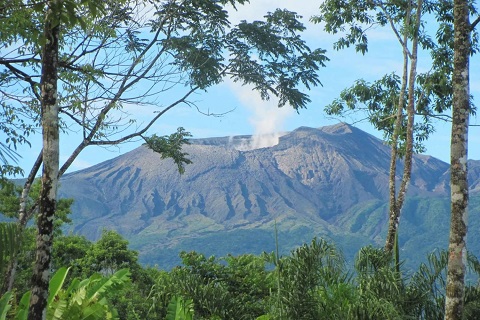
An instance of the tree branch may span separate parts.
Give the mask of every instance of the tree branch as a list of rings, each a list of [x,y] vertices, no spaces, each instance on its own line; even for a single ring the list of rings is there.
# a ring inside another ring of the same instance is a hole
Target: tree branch
[[[189,90],[184,96],[173,103],[160,112],[141,130],[134,133],[128,135],[116,140],[106,141],[91,141],[88,145],[113,145],[118,144],[124,142],[133,138],[142,136],[161,116],[174,107],[181,103],[186,103],[186,99],[194,92],[199,88],[198,86]]]
[[[41,99],[40,95],[37,91],[37,89],[38,83],[33,80],[31,76],[20,70],[14,67],[9,63],[5,63],[4,65],[18,77],[29,84],[35,97],[40,101]]]
[[[470,31],[473,31],[477,25],[479,22],[480,24],[480,16],[478,16],[470,25]]]
[[[25,182],[20,199],[19,220],[19,226],[23,229],[30,218],[33,211],[31,210],[27,212],[26,208],[27,202],[31,187],[43,161],[43,148],[39,154]]]
[[[392,30],[394,33],[397,39],[410,59],[412,58],[412,55],[407,45],[406,41],[403,40],[394,23],[391,17],[385,8],[384,4],[380,1],[379,5],[386,17],[387,17]],[[407,14],[405,18],[406,24],[407,25],[411,22],[410,16],[411,18],[410,8],[411,4],[409,4],[409,6],[407,10]]]

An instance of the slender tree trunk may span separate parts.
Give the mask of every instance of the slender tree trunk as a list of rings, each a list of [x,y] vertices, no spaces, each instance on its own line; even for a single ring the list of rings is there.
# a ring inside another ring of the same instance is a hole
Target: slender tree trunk
[[[36,176],[41,166],[43,159],[43,149],[39,154],[25,182],[20,199],[20,204],[18,220],[19,227],[23,230],[28,222],[32,215],[34,210],[28,209],[27,207],[27,203],[31,188],[34,182]]]
[[[42,186],[39,203],[39,211],[37,219],[38,230],[36,244],[36,259],[32,279],[32,287],[28,319],[46,319],[46,312],[50,274],[51,255],[53,235],[53,222],[56,205],[56,198],[58,181],[59,159],[59,124],[57,98],[57,92],[59,37],[59,21],[58,12],[61,7],[61,0],[52,0],[47,2],[47,11],[45,17],[45,27],[44,31],[45,43],[42,58],[41,97],[42,110],[43,160]]]
[[[392,136],[391,155],[389,171],[389,227],[386,239],[385,250],[391,252],[394,246],[395,233],[398,228],[398,218],[399,216],[396,204],[396,174],[398,155],[398,147],[399,133],[400,133],[403,120],[403,113],[405,101],[405,96],[408,79],[408,52],[407,43],[408,39],[406,34],[403,39],[404,43],[403,53],[404,59],[402,81],[398,102],[396,118],[394,127],[394,131]],[[409,23],[409,14],[407,14],[406,20],[406,24]]]
[[[23,233],[26,225],[34,210],[27,210],[27,202],[29,193],[35,177],[41,165],[42,159],[42,153],[40,153],[24,185],[20,199],[20,206],[18,219],[17,223],[18,227],[18,232]],[[18,266],[18,251],[12,256],[8,265],[7,270],[5,274],[3,287],[0,295],[7,291],[11,291],[13,288],[16,275],[16,271]]]
[[[404,71],[401,91],[399,101],[402,105],[398,106],[399,110],[396,121],[394,131],[395,137],[394,146],[392,146],[390,172],[390,199],[389,226],[385,246],[385,250],[391,252],[394,247],[395,238],[398,230],[401,210],[402,209],[411,175],[413,154],[413,131],[414,125],[415,103],[414,87],[416,79],[418,44],[418,34],[422,12],[423,0],[418,0],[415,18],[415,32],[413,36],[410,68],[410,72],[408,76],[408,92],[407,115],[406,140],[406,145],[404,167],[401,184],[399,189],[398,196],[395,193],[395,180],[397,153],[398,137],[398,133],[403,121],[403,104],[404,99],[402,97],[405,93],[405,87],[407,72],[406,73],[407,56],[404,56]],[[407,55],[408,49],[406,40],[404,40],[404,55]],[[409,12],[406,19],[406,27],[410,23]]]
[[[451,190],[451,217],[446,295],[445,310],[445,319],[452,320],[461,320],[463,312],[465,264],[466,260],[467,211],[469,191],[467,178],[468,140],[468,129],[470,109],[469,76],[469,57],[471,49],[468,2],[464,0],[454,0],[454,60],[453,83],[453,100],[451,146],[451,180],[450,184]]]

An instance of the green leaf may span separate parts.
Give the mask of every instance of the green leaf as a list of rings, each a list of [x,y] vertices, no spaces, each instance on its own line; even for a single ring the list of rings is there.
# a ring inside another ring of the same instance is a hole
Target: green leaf
[[[101,319],[105,316],[105,312],[104,308],[102,304],[91,304],[93,305],[89,305],[83,309],[82,319]]]
[[[93,287],[89,288],[87,297],[88,301],[97,300],[102,297],[104,293],[111,289],[113,287],[118,285],[122,285],[130,280],[130,271],[127,269],[122,269],[113,274],[109,279],[101,278]]]
[[[184,128],[179,127],[176,133],[174,133],[169,136],[165,136],[161,137],[154,135],[145,139],[147,146],[155,152],[160,153],[162,159],[172,158],[177,166],[180,173],[183,174],[185,170],[185,164],[190,164],[193,162],[187,158],[188,154],[181,151],[184,144],[189,144],[188,137],[192,137],[191,136],[190,132],[186,132]]]
[[[84,19],[80,17],[78,20],[78,22],[83,30],[86,30],[87,29],[87,25]]]
[[[79,281],[76,277],[75,279],[73,279],[66,291],[66,294],[69,295],[75,290],[77,290],[79,288],[80,280]]]
[[[181,297],[175,297],[174,295],[168,305],[167,310],[167,314],[165,320],[193,320],[193,304],[192,300],[185,300]]]
[[[18,250],[20,246],[20,242],[21,238],[19,237],[18,228],[16,224],[12,223],[0,223],[0,241],[1,245],[0,248],[0,270],[3,270],[11,256],[15,255]]]
[[[114,273],[116,274],[112,275],[120,281],[120,282],[124,282],[124,283],[129,281],[131,273],[130,273],[129,269],[123,268],[125,269],[121,269]]]
[[[52,314],[51,319],[61,319],[65,318],[63,316],[66,310],[67,310],[68,302],[64,299],[59,299],[55,304],[55,310],[50,309],[49,311],[50,315],[53,311],[53,316]],[[51,306],[50,304],[49,309]]]
[[[15,317],[15,320],[27,320],[28,316],[28,312],[29,304],[31,293],[30,291],[27,291],[22,297],[19,304],[17,309],[17,313]]]
[[[48,304],[51,304],[53,300],[61,289],[67,276],[70,269],[71,268],[61,267],[55,274],[51,279],[49,285],[49,293]]]
[[[96,2],[94,1],[88,1],[88,4],[87,2],[91,15],[94,17],[98,16],[97,15],[97,7],[98,9]]]
[[[0,320],[5,320],[8,312],[10,310],[11,306],[10,301],[12,297],[12,292],[8,291],[0,298]]]
[[[73,304],[82,305],[86,298],[86,289],[84,286],[80,286],[78,290],[76,290],[74,294],[71,295],[70,299],[70,303]]]

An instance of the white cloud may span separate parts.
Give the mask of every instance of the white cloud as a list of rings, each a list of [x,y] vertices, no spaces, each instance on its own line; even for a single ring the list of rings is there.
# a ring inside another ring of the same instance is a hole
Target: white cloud
[[[242,86],[232,81],[226,81],[232,91],[237,97],[244,107],[250,111],[251,115],[249,121],[254,129],[254,134],[249,146],[243,146],[239,149],[254,149],[272,146],[277,144],[279,138],[284,130],[285,121],[294,113],[293,109],[288,105],[278,109],[278,100],[274,97],[267,101],[262,100],[258,92],[254,91],[250,86]]]

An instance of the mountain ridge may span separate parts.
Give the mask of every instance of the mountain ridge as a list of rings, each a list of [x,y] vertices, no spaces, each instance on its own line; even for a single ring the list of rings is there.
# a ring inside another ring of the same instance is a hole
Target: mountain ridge
[[[285,232],[283,236],[295,242],[303,237],[319,235],[342,241],[341,234],[355,238],[358,243],[382,243],[387,221],[388,179],[390,149],[377,138],[347,124],[340,124],[319,128],[301,127],[281,135],[275,146],[243,151],[235,149],[252,141],[253,136],[224,137],[193,139],[184,148],[192,162],[181,176],[172,160],[164,160],[145,146],[87,169],[67,174],[62,178],[59,196],[74,198],[72,231],[86,235],[90,239],[98,238],[103,228],[115,229],[128,238],[144,257],[165,250],[188,249],[187,242],[194,246],[206,239],[229,239],[235,247],[235,237],[245,237],[246,247],[251,236],[269,240],[275,225]],[[408,192],[408,199],[443,199],[449,196],[449,164],[430,156],[414,155],[412,177]],[[471,191],[480,191],[480,161],[469,161],[473,169],[469,172]],[[400,161],[397,173],[397,182],[401,176],[403,165]]]

